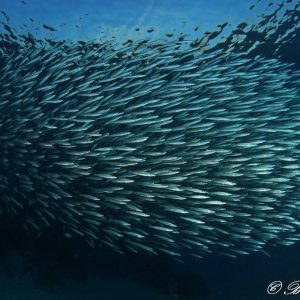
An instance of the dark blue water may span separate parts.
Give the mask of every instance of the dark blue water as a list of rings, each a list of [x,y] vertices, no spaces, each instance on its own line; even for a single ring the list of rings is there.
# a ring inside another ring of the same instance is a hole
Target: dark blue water
[[[0,299],[7,300],[39,299],[76,300],[122,300],[133,299],[166,300],[172,299],[187,300],[213,300],[284,299],[289,298],[296,299],[300,297],[296,291],[294,295],[283,295],[289,284],[300,279],[300,242],[288,247],[280,246],[266,248],[264,252],[254,253],[245,256],[241,255],[234,259],[223,257],[214,252],[200,260],[183,255],[181,263],[167,256],[154,256],[142,254],[118,254],[106,248],[100,249],[93,249],[79,239],[66,239],[59,232],[59,228],[49,228],[38,238],[23,228],[18,221],[3,214],[0,225]],[[210,42],[206,47],[225,49],[238,52],[249,50],[256,42],[260,44],[247,54],[252,58],[259,54],[268,58],[277,58],[284,62],[294,63],[293,69],[300,70],[300,55],[299,8],[295,0],[291,9],[276,10],[277,2],[270,6],[270,10],[256,20],[256,27],[245,17],[246,26],[236,25],[235,30],[227,27],[226,39],[216,45],[214,40],[219,38],[218,28],[194,37],[197,33],[192,26],[188,30],[197,43],[205,35]],[[149,3],[145,1],[137,2],[129,2],[125,5],[128,15],[118,15],[114,6],[118,7],[122,4],[115,1],[102,2],[104,14],[100,22],[121,26],[125,23],[132,30],[133,34],[137,34],[134,29],[141,25],[136,23]],[[7,51],[13,51],[18,47],[15,36],[22,35],[28,29],[21,28],[18,20],[14,26],[7,22],[3,14],[3,22],[10,25],[3,28],[0,43],[1,55]],[[40,28],[36,34],[40,37],[48,34],[51,41],[60,39],[65,33],[62,25],[57,34]],[[275,295],[268,295],[267,290],[269,284],[276,280],[282,282],[283,288]],[[85,33],[78,35],[80,39],[87,36],[87,32],[97,21],[86,16]],[[0,9],[7,12],[8,17],[15,13],[8,0],[0,4]],[[67,5],[63,1],[52,1],[51,8],[66,10]],[[32,17],[41,20],[45,15],[39,16],[40,7]],[[79,17],[86,12],[80,7],[81,3],[77,3]],[[155,27],[155,17],[147,15],[151,20],[151,25],[146,28]],[[175,38],[184,30],[177,24]],[[59,25],[48,17],[44,24]],[[34,5],[29,0],[26,4],[18,3],[18,7]],[[96,6],[96,1],[88,1],[89,7]],[[75,24],[74,9],[73,16],[68,22]],[[218,14],[227,10],[220,5]],[[169,6],[171,1],[164,1],[162,5]],[[185,7],[181,7],[177,0],[176,5],[184,11]],[[285,5],[289,6],[291,1],[286,1]],[[63,20],[65,16],[61,15],[58,19]],[[159,0],[152,5],[160,5]],[[236,12],[234,20],[238,20]],[[228,23],[232,21],[228,15]],[[268,26],[274,26],[272,31]],[[238,44],[232,41],[238,39]]]

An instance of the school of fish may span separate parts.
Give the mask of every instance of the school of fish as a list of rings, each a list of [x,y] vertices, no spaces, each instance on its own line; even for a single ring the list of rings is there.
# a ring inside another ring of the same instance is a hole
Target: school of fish
[[[291,65],[263,57],[247,58],[244,54],[213,50],[202,54],[200,47],[177,41],[151,41],[139,40],[116,48],[113,44],[92,42],[78,43],[61,42],[54,45],[32,46],[24,45],[13,51],[1,54],[0,75],[0,176],[1,210],[7,214],[18,217],[27,230],[42,234],[44,228],[59,224],[65,237],[80,236],[93,247],[106,245],[118,252],[130,251],[179,256],[183,253],[198,257],[214,251],[231,257],[256,251],[263,251],[266,245],[290,245],[300,239],[300,101],[300,72],[293,70]]]

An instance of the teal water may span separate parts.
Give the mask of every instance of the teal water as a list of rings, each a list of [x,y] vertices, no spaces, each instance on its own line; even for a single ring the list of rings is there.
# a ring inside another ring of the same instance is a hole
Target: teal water
[[[86,300],[101,299],[106,300],[133,299],[166,300],[170,299],[189,300],[210,300],[287,299],[283,292],[290,283],[299,279],[299,243],[288,247],[267,247],[264,251],[232,259],[213,253],[200,260],[186,256],[182,257],[183,264],[167,256],[136,255],[127,253],[119,255],[106,248],[102,249],[94,249],[80,240],[64,239],[56,230],[51,228],[39,237],[24,230],[15,218],[7,220],[6,216],[1,219],[0,246],[0,299],[8,300],[43,299],[71,299]],[[295,64],[293,68],[299,71],[299,6],[291,18],[288,10],[296,5],[298,1],[286,1],[285,8],[277,14],[277,24],[272,13],[282,1],[275,1],[269,6],[267,1],[260,1],[255,8],[251,9],[252,1],[147,1],[47,1],[17,1],[1,0],[0,9],[10,18],[9,23],[14,33],[19,35],[31,33],[35,38],[55,40],[67,39],[72,41],[93,39],[102,41],[114,39],[115,42],[145,38],[173,40],[182,34],[189,34],[186,39],[191,40],[199,38],[208,31],[214,32],[219,24],[230,23],[217,39],[223,35],[228,36],[243,20],[249,25],[240,36],[240,44],[233,50],[238,51],[240,46],[249,47],[261,43],[249,56],[253,58],[257,54]],[[275,280],[281,280],[284,288],[276,295],[270,296],[267,292],[268,285]],[[7,46],[7,36],[1,35],[0,48],[2,56],[12,45]],[[263,21],[258,15],[263,13],[272,15]],[[45,24],[56,30],[52,31],[44,27]],[[271,31],[265,30],[269,26],[274,25]],[[230,41],[228,46],[232,48],[235,43]],[[2,21],[6,23],[5,16],[1,15]],[[1,33],[9,34],[4,28]],[[298,294],[289,296],[297,299]],[[6,206],[3,198],[1,206]],[[212,39],[212,46],[217,43]]]

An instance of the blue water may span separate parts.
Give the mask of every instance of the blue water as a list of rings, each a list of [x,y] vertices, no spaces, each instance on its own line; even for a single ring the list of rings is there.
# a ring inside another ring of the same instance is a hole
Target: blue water
[[[168,257],[155,257],[139,255],[117,255],[107,250],[93,250],[77,241],[61,240],[53,232],[37,240],[19,233],[17,229],[6,223],[0,241],[0,300],[46,300],[50,299],[61,300],[130,300],[138,299],[161,300],[203,300],[245,300],[284,299],[288,298],[297,299],[300,295],[284,296],[283,292],[273,296],[267,295],[267,287],[273,280],[281,280],[285,288],[291,281],[300,280],[300,243],[287,247],[268,248],[266,253],[252,254],[231,259],[212,254],[201,260],[196,260],[189,257],[184,258],[185,264],[177,262]],[[155,0],[129,1],[114,0],[108,1],[87,0],[83,1],[59,0],[46,1],[34,0],[22,2],[18,0],[1,0],[0,7],[10,18],[11,24],[21,32],[31,31],[41,37],[48,36],[58,39],[66,38],[71,40],[108,38],[114,35],[118,39],[140,38],[149,37],[154,38],[165,37],[165,33],[190,33],[192,39],[199,33],[194,31],[195,26],[200,26],[200,32],[215,30],[217,25],[228,21],[233,25],[245,20],[254,25],[258,11],[265,9],[268,2],[262,2],[253,10],[248,10],[253,1],[216,0],[206,1]],[[52,25],[58,32],[50,32],[44,29],[35,30],[38,23]],[[299,58],[288,53],[282,58],[299,64]],[[146,30],[153,27],[155,31],[150,35]],[[282,1],[273,1],[274,6]],[[300,48],[290,49],[297,52]],[[33,24],[28,18],[34,18]]]
[[[202,0],[197,1],[195,0],[184,1],[178,0],[144,0],[140,1],[136,0],[114,0],[110,1],[106,0],[92,0],[80,1],[62,0],[42,1],[36,0],[26,1],[26,6],[19,0],[1,0],[1,7],[11,18],[12,23],[19,27],[24,23],[30,25],[29,18],[33,18],[37,22],[51,24],[56,28],[61,28],[54,36],[73,39],[80,38],[98,38],[100,31],[99,26],[116,34],[132,36],[136,27],[145,28],[154,27],[156,32],[151,35],[160,36],[167,32],[172,32],[174,29],[178,31],[191,32],[194,27],[199,25],[202,32],[215,29],[216,25],[229,21],[234,24],[246,20],[248,17],[250,21],[255,19],[256,13],[247,9],[254,2],[250,0],[237,1],[231,0],[214,0],[210,1]],[[59,26],[63,23],[67,23],[62,27]],[[272,3],[281,3],[277,0]],[[78,25],[78,30],[73,28]]]

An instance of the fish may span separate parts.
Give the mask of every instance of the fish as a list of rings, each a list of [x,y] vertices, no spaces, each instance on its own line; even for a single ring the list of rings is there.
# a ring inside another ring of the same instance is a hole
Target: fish
[[[210,253],[215,252],[234,258],[239,255],[246,255],[272,245],[290,245],[297,241],[300,222],[297,210],[299,202],[300,105],[296,102],[300,94],[300,74],[292,64],[262,56],[249,57],[246,52],[222,51],[215,49],[204,53],[203,46],[188,41],[156,40],[136,40],[118,47],[112,41],[79,43],[65,40],[53,45],[19,43],[17,51],[9,51],[1,56],[0,75],[0,158],[1,211],[20,219],[24,228],[41,234],[45,228],[58,228],[57,224],[61,225],[63,235],[68,239],[76,235],[92,246],[109,247],[121,254],[127,251],[166,255],[177,257],[184,253],[201,258]],[[46,30],[55,31],[51,26],[43,25]]]

